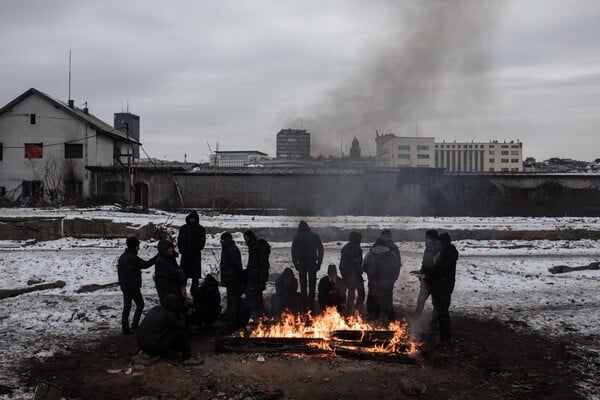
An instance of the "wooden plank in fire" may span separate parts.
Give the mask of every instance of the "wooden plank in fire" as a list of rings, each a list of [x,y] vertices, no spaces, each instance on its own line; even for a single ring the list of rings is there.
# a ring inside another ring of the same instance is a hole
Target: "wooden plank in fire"
[[[365,360],[399,363],[400,364],[415,364],[416,362],[415,358],[406,353],[392,352],[369,351],[363,348],[356,347],[332,346],[336,355],[344,357]]]
[[[270,337],[264,338],[233,336],[224,336],[216,338],[215,345],[215,351],[218,353],[240,353],[253,352],[276,353],[293,353],[320,354],[328,352],[319,347],[325,347],[325,342],[323,339],[305,338],[286,338],[288,337],[276,338]]]

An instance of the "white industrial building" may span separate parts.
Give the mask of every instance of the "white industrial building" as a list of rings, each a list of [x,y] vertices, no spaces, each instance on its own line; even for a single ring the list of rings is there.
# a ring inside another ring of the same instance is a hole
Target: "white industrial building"
[[[90,114],[87,108],[76,108],[71,99],[67,104],[33,88],[28,90],[0,109],[0,196],[25,203],[33,203],[43,200],[55,202],[75,201],[95,195],[97,191],[92,172],[85,167],[105,167],[119,165],[125,167],[134,162],[133,146],[139,144],[138,139],[122,128],[117,129]]]

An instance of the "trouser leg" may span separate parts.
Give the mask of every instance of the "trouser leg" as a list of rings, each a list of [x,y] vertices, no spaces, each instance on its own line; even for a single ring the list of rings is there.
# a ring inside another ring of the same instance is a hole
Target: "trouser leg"
[[[122,288],[124,304],[122,312],[122,316],[121,323],[123,332],[124,331],[128,331],[129,329],[129,316],[131,309],[132,302],[132,298],[129,294],[127,289],[126,288]]]
[[[356,301],[356,308],[360,308],[362,305],[365,299],[365,291],[364,284],[361,279],[360,282],[359,280],[356,287],[358,294]]]
[[[187,338],[183,329],[178,329],[168,333],[168,335],[162,349],[161,354],[162,356],[170,351],[181,352],[181,357],[183,361],[191,357],[192,353],[190,344]]]
[[[451,295],[447,293],[434,293],[434,308],[436,317],[439,322],[440,330],[440,340],[445,342],[449,342],[451,338],[451,323],[449,313],[449,308],[451,300]]]
[[[422,279],[420,281],[420,288],[416,306],[415,313],[418,316],[420,316],[424,308],[424,306],[431,292],[429,286],[425,281],[426,280]]]
[[[311,270],[308,270],[308,277],[309,291],[307,301],[307,307],[311,309],[314,309],[315,300],[316,284],[316,275],[317,271],[313,269],[309,269]]]
[[[346,307],[347,311],[351,313],[354,308],[354,305],[356,288],[353,282],[352,284],[348,284],[348,287]]]
[[[227,286],[227,308],[229,316],[230,324],[230,328],[236,329],[241,326],[241,291],[240,287],[236,286]]]
[[[141,292],[139,288],[136,288],[136,289],[132,291],[132,298],[135,303],[136,307],[134,314],[133,320],[131,325],[133,329],[137,329],[144,307],[144,301]]]
[[[304,302],[307,303],[307,298],[308,298],[307,294],[308,272],[306,268],[302,267],[301,266],[298,270],[298,274],[300,283],[300,291],[304,299]]]

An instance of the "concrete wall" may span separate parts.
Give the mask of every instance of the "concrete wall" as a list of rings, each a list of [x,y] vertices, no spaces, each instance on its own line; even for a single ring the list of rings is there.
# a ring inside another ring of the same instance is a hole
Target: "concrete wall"
[[[407,168],[395,170],[368,169],[361,172],[342,174],[329,173],[311,174],[229,174],[222,172],[217,175],[200,173],[195,174],[175,173],[181,188],[186,208],[212,208],[241,213],[246,209],[280,209],[281,213],[293,215],[440,215],[500,216],[505,215],[540,216],[600,216],[600,176],[520,175],[470,174],[446,175],[434,169]]]

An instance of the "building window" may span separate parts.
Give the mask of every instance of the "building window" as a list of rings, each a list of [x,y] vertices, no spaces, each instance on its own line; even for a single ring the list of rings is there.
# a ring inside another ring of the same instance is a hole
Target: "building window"
[[[0,143],[0,161],[4,160],[3,159],[3,145],[4,144]]]
[[[501,159],[501,162],[504,163],[509,163],[509,159]]]
[[[490,167],[489,170],[489,172],[494,172],[494,168],[492,167]]]
[[[468,145],[468,149],[469,147],[470,149],[474,147],[472,145]]]
[[[504,172],[509,172],[509,168],[502,168],[501,171]]]
[[[512,150],[511,153],[511,155],[519,155],[519,151],[517,150]]]
[[[511,145],[511,148],[517,148],[521,147],[519,143],[518,145]]]
[[[428,151],[430,146],[428,145],[417,145],[417,151]]]
[[[489,155],[495,155],[495,151],[494,150],[490,150],[489,153]]]
[[[29,159],[36,158],[43,158],[43,143],[27,143],[26,142],[25,147],[24,157]]]
[[[125,191],[125,183],[122,181],[107,181],[105,182],[104,183],[104,193],[113,193],[117,194],[124,193]]]
[[[36,123],[36,114],[29,114],[30,116],[30,125],[35,125]]]
[[[403,151],[410,151],[411,146],[409,145],[399,145],[398,148],[398,150]]]
[[[501,151],[501,155],[509,155],[509,151]]]
[[[519,168],[511,168],[511,171],[516,172],[520,171],[519,170]]]
[[[79,159],[83,158],[83,144],[73,143],[65,143],[65,158],[68,159]]]
[[[410,154],[398,154],[398,159],[410,159]]]
[[[514,163],[518,163],[519,161],[519,159],[511,159],[511,162]]]
[[[490,163],[495,163],[495,159],[491,158],[487,161]]]
[[[509,145],[501,145],[501,148],[509,148]]]
[[[489,144],[489,148],[495,148],[495,145],[491,144],[490,146]]]
[[[429,154],[417,154],[417,158],[420,159],[428,159],[430,158]]]
[[[25,180],[22,183],[22,196],[25,197],[37,198],[41,198],[43,194],[43,185],[42,181],[34,180],[31,181]]]

